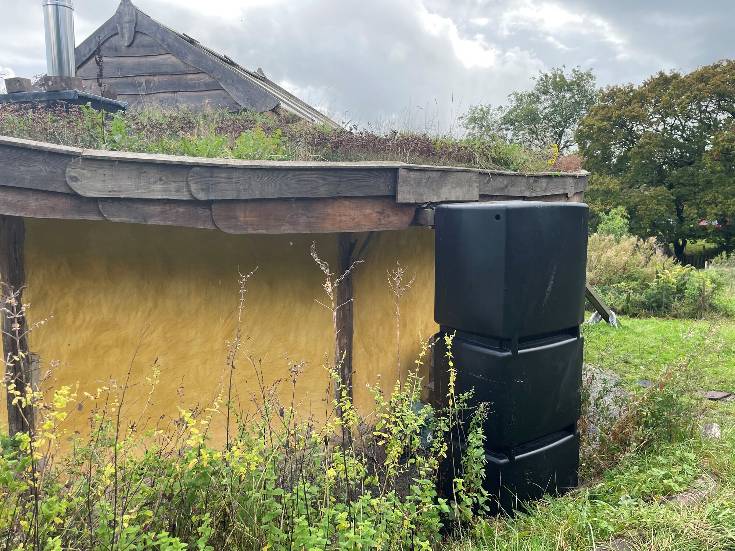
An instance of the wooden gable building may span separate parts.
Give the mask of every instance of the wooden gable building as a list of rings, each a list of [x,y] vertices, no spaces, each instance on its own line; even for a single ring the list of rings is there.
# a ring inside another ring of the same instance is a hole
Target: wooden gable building
[[[146,107],[185,108],[197,111],[208,109],[247,110],[260,113],[280,111],[290,112],[308,121],[337,127],[334,121],[266,77],[262,70],[252,71],[244,68],[228,57],[214,52],[186,34],[181,34],[156,21],[135,7],[130,0],[122,0],[117,12],[112,17],[76,48],[77,75],[83,79],[85,87],[95,92],[113,91],[119,100],[128,102],[132,110]]]

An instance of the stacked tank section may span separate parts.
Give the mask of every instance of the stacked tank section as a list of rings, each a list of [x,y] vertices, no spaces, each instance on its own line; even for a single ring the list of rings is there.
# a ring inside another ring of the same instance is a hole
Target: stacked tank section
[[[486,470],[485,486],[493,497],[493,509],[512,510],[547,493],[559,493],[578,485],[579,443],[577,424],[580,415],[583,341],[579,328],[584,318],[588,210],[585,204],[519,202],[444,205],[436,208],[436,285],[435,318],[441,328],[434,354],[434,401],[439,407],[446,404],[449,368],[444,335],[451,336],[457,394],[473,391],[469,411],[486,402],[489,413],[484,423]],[[450,455],[441,472],[443,493],[451,492],[451,480],[462,474],[455,471],[465,444],[461,427],[450,442]]]

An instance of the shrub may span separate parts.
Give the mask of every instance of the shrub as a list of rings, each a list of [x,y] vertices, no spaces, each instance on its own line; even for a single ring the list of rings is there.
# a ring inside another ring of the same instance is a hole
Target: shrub
[[[597,228],[597,233],[603,235],[609,235],[619,240],[630,235],[630,220],[627,211],[624,207],[616,207],[605,213],[601,213],[599,222]]]
[[[709,271],[717,275],[723,283],[724,291],[717,299],[717,307],[723,312],[731,316],[735,316],[735,253],[722,253],[712,260],[708,267]]]
[[[317,549],[430,549],[446,522],[471,522],[477,505],[483,503],[482,463],[474,463],[483,444],[477,422],[470,432],[472,469],[467,479],[455,479],[456,503],[436,496],[436,472],[446,452],[445,438],[457,413],[432,411],[431,406],[418,406],[422,382],[413,375],[403,385],[397,384],[390,398],[375,391],[377,424],[371,429],[364,427],[346,395],[333,404],[340,413],[321,427],[312,420],[298,421],[293,406],[276,403],[270,390],[264,393],[259,418],[242,419],[228,444],[217,448],[206,438],[211,426],[223,419],[224,403],[220,398],[209,407],[193,411],[181,410],[173,431],[153,430],[139,435],[133,423],[125,426],[115,422],[119,408],[124,407],[124,386],[82,398],[93,407],[90,436],[75,438],[70,453],[61,456],[55,443],[62,434],[58,422],[78,397],[70,387],[59,390],[49,404],[36,403],[43,414],[40,431],[30,439],[25,433],[0,443],[0,538],[7,548],[164,549]]]
[[[650,282],[654,280],[658,271],[674,266],[674,261],[664,254],[653,239],[644,240],[631,236],[618,239],[613,236],[596,233],[590,236],[588,250],[587,278],[589,283],[596,287],[606,287],[629,281],[639,281]]]
[[[663,253],[652,239],[644,240],[631,236],[619,236],[596,233],[589,238],[587,277],[589,283],[598,289],[610,306],[619,313],[631,315],[659,315],[679,317],[700,317],[717,309],[718,301],[723,285],[722,279],[717,272],[709,270],[704,271],[681,265]],[[620,230],[621,222],[608,219],[605,226],[614,232]]]

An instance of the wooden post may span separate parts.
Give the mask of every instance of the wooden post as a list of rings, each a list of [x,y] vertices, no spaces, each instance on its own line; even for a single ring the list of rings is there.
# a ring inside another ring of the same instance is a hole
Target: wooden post
[[[609,324],[617,324],[616,316],[609,306],[604,301],[591,285],[586,284],[585,293],[587,299],[603,320]]]
[[[337,286],[335,299],[336,309],[336,325],[337,331],[335,356],[339,371],[341,387],[336,389],[337,398],[340,398],[341,388],[346,388],[349,398],[353,398],[352,376],[353,342],[354,326],[353,283],[351,270],[354,260],[354,253],[357,242],[350,233],[339,233],[338,238],[338,265],[337,278],[348,272]]]
[[[22,295],[25,284],[24,251],[25,228],[23,218],[0,215],[0,287],[2,327],[3,361],[5,362],[5,381],[8,386],[13,385],[18,391],[25,393],[28,386],[33,386],[32,359],[28,349],[27,334],[27,324],[24,316]],[[8,413],[8,429],[11,436],[20,432],[31,432],[34,425],[34,414],[32,406],[13,405],[14,396],[8,393],[7,399]]]

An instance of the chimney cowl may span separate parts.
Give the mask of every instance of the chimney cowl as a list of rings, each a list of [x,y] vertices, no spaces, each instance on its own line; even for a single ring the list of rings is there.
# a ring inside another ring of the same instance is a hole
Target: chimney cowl
[[[72,0],[41,0],[44,13],[45,34],[46,40],[47,70],[48,75],[54,77],[74,77],[76,72],[75,51],[74,20],[73,14],[74,10]]]

